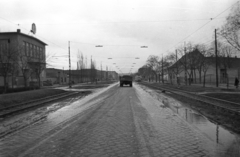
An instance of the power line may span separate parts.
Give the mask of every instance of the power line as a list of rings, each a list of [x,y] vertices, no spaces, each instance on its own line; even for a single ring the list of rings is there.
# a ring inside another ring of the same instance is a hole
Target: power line
[[[178,19],[166,20],[150,21],[95,21],[91,23],[154,23],[170,22],[184,22],[199,21],[205,21],[210,19],[205,18],[207,19],[187,19],[189,20],[182,19]],[[40,25],[57,25],[62,24],[60,25],[64,24],[69,25],[74,25],[81,24],[81,25],[85,23],[85,24],[89,24],[85,22],[79,22],[75,23],[77,22],[73,23],[69,22],[67,23],[41,23],[43,24],[39,23],[37,24]],[[217,19],[221,19],[226,17],[219,17],[221,18],[217,18]],[[90,23],[92,22],[88,22]]]
[[[178,43],[174,45],[174,47],[188,38],[194,34],[208,24],[213,20],[215,19],[223,13],[229,9],[233,7],[231,6],[233,6],[237,3],[240,1],[235,2],[233,5],[232,5],[223,11],[221,12],[213,18],[210,18],[210,22],[209,20],[208,22],[204,24],[196,30],[187,36],[179,42]]]
[[[13,24],[16,25],[21,28],[27,31],[29,31],[29,29],[27,29],[18,24],[15,23],[9,20],[2,17],[0,17],[0,18]],[[38,35],[36,35],[36,36],[41,38],[45,40],[50,43],[54,44],[56,46],[65,50],[67,50],[67,49],[60,46],[42,37]]]
[[[148,48],[148,46],[138,45],[127,45],[117,44],[113,45],[105,44],[100,44],[88,43],[76,41],[69,41],[72,43],[76,43],[90,45],[94,45],[96,47],[112,46],[134,46],[138,47],[136,46],[143,48]]]

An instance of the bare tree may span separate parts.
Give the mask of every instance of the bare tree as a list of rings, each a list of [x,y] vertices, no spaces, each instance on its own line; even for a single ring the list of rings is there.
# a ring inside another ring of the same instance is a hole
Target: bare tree
[[[10,39],[5,39],[7,40],[0,40],[0,75],[3,76],[4,80],[4,93],[8,92],[7,91],[8,83],[8,76],[12,74],[13,73],[13,69],[17,68],[16,67],[15,61],[17,60],[17,55],[18,49],[16,41],[10,41]]]
[[[21,45],[18,44],[18,59],[17,63],[20,70],[22,74],[24,81],[24,87],[27,88],[27,83],[29,79],[30,75],[30,71],[29,67],[30,57],[26,56],[28,55],[24,53],[27,51],[25,51],[25,47],[24,49]]]
[[[187,84],[187,75],[189,78],[189,80],[192,78],[194,66],[195,62],[194,64],[194,55],[191,54],[192,50],[193,52],[193,47],[191,43],[188,43],[184,46],[180,46],[178,49],[178,53],[181,57],[178,61],[181,71],[182,69],[185,73],[185,77],[184,75],[185,79],[184,79],[185,81],[186,86]],[[189,82],[190,84],[190,81]]]
[[[219,34],[232,46],[239,51],[240,51],[240,42],[239,38],[240,24],[240,4],[239,2],[235,5],[234,5],[231,11],[226,20],[226,22],[222,27],[220,30]]]
[[[148,65],[146,65],[142,66],[138,71],[138,74],[142,76],[142,78],[146,79],[146,78],[150,76],[152,72],[152,70],[149,66],[148,68]]]
[[[195,48],[198,50],[199,54],[197,60],[197,65],[196,67],[199,73],[199,82],[204,84],[203,85],[204,88],[205,86],[206,82],[206,78],[207,70],[208,72],[210,66],[215,62],[215,57],[213,57],[215,54],[212,48],[208,48],[206,45],[202,44],[197,44]],[[202,73],[203,75],[203,83],[202,81]]]
[[[32,47],[32,52],[36,54],[35,58],[31,57],[27,58],[28,62],[28,64],[30,71],[30,75],[34,77],[35,75],[38,81],[38,86],[40,89],[41,85],[41,75],[43,71],[46,67],[45,57],[46,58],[44,51],[42,50],[44,49],[40,49],[39,51],[33,48]]]
[[[160,66],[161,68],[160,64],[159,57],[154,55],[150,55],[147,60],[147,65],[150,69],[151,68],[152,73],[155,75],[156,81],[157,83],[157,74],[161,72],[160,69],[161,69]]]
[[[77,65],[77,70],[80,70],[80,82],[84,81],[83,80],[82,73],[84,72],[82,72],[84,68],[85,70],[85,64],[84,57],[83,53],[79,51],[77,55],[77,63],[78,67]]]
[[[177,75],[179,70],[179,67],[177,65],[173,65],[177,63],[177,57],[175,53],[169,53],[168,55],[164,57],[163,62],[163,67],[164,65],[163,69],[168,72],[168,74],[171,84],[173,83],[172,80],[172,73],[175,75]],[[171,66],[171,70],[170,68]]]
[[[227,88],[229,85],[229,80],[228,69],[231,68],[232,64],[230,60],[230,59],[233,55],[235,52],[233,47],[229,45],[224,43],[218,42],[218,48],[219,52],[218,55],[219,55],[218,57],[220,66],[225,70],[225,74],[224,72],[225,77],[222,79],[226,79],[221,81],[228,83],[227,84]]]

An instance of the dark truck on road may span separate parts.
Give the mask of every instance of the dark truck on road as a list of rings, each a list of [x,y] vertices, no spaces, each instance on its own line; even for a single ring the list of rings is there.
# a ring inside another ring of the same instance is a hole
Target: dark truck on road
[[[133,80],[132,76],[128,75],[122,75],[124,76],[120,76],[119,81],[120,79],[120,87],[124,87],[122,86],[128,84],[131,88],[132,86],[132,80]]]

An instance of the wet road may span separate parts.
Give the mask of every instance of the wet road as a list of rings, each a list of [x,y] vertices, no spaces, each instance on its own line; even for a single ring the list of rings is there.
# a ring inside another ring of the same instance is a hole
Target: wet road
[[[127,87],[120,88],[117,83],[107,88],[100,90],[82,99],[78,99],[63,101],[65,107],[58,107],[59,103],[50,105],[44,108],[18,116],[2,122],[0,128],[2,130],[8,127],[15,127],[22,123],[26,124],[29,123],[29,126],[0,140],[0,156],[6,157],[27,156],[31,157],[54,156],[58,157],[73,156],[77,157],[82,156],[141,156],[145,157],[150,156],[189,156],[193,157],[202,156],[239,156],[239,139],[237,135],[232,135],[230,140],[226,144],[222,137],[216,137],[216,134],[210,135],[218,130],[218,135],[223,133],[221,126],[215,129],[215,125],[194,112],[183,106],[179,103],[158,93],[134,84],[133,88]],[[229,133],[226,130],[224,133],[228,140],[230,137]],[[31,124],[34,118],[39,120],[37,123]],[[209,131],[212,127],[214,131]]]

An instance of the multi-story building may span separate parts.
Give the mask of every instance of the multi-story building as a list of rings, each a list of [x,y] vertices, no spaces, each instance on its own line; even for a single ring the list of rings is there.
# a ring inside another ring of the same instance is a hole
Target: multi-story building
[[[45,47],[47,44],[40,40],[32,36],[22,33],[20,29],[18,29],[17,32],[0,32],[0,86],[7,86],[8,88],[23,87],[27,87],[32,85],[36,86],[40,86],[45,75],[46,62]]]

